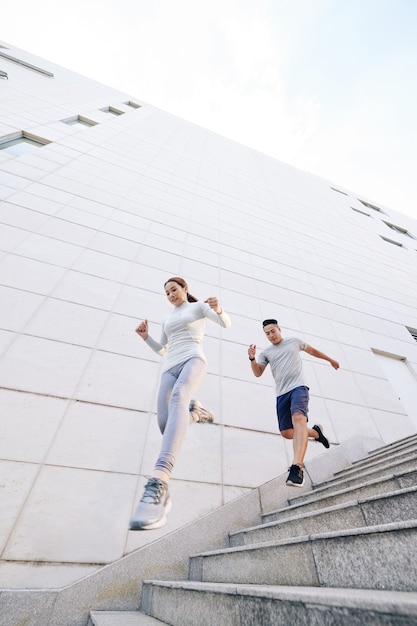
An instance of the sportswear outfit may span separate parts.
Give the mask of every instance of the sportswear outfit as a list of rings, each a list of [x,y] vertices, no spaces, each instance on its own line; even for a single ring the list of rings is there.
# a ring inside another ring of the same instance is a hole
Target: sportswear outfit
[[[206,318],[226,328],[231,325],[230,318],[222,311],[219,315],[206,303],[185,301],[163,318],[161,339],[159,343],[149,336],[145,341],[156,353],[167,356],[164,362],[157,402],[158,424],[163,436],[161,450],[154,468],[170,475],[190,422],[190,416],[198,421],[212,421],[213,415],[194,399],[190,405],[193,393],[201,383],[207,371],[207,362],[202,348]],[[144,493],[130,522],[130,530],[149,530],[162,527],[166,522],[167,514],[172,506],[167,483],[159,478],[151,477],[146,484]]]
[[[301,413],[308,419],[309,388],[305,380],[300,352],[306,350],[307,344],[299,338],[289,337],[283,339],[277,344],[272,344],[259,354],[258,363],[265,366],[269,364],[276,384],[276,408],[278,420],[279,430],[283,431],[293,429],[292,414]],[[300,487],[304,486],[304,474],[301,466],[293,464],[289,469],[289,473],[286,483],[291,486]],[[311,427],[317,432],[318,436],[316,440],[324,445],[324,447],[329,448],[329,442],[323,433],[321,425],[315,425]]]
[[[304,351],[308,344],[296,337],[285,337],[277,344],[271,344],[259,354],[258,363],[265,366],[270,365],[276,388],[276,403],[278,422],[280,431],[293,428],[291,415],[298,412],[303,413],[308,421],[308,411],[309,389],[304,376],[300,351]]]
[[[163,437],[161,449],[155,468],[171,474],[190,421],[189,406],[194,392],[200,385],[207,371],[207,362],[203,350],[203,343],[206,318],[225,328],[231,327],[230,318],[225,312],[218,314],[206,303],[185,301],[163,318],[161,337],[159,343],[149,336],[145,341],[157,354],[165,355],[157,403],[158,424]]]

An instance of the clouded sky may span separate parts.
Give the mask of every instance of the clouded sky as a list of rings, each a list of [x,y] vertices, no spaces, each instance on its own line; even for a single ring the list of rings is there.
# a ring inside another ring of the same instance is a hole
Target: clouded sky
[[[417,218],[416,180],[417,172],[417,0],[73,0],[67,3],[56,0],[0,0],[2,40],[117,89],[285,162],[328,179],[379,204]]]

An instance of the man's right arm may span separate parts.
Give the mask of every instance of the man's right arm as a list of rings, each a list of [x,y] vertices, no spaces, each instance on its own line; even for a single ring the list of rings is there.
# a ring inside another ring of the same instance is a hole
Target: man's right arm
[[[248,349],[248,355],[250,362],[252,371],[255,376],[256,377],[260,377],[263,373],[266,367],[266,365],[261,364],[257,362],[255,357],[256,353],[256,346],[255,344],[251,344]]]

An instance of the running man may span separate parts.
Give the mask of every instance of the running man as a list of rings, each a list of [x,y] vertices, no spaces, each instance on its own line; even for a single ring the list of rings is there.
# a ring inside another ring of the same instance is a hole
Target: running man
[[[301,349],[314,357],[328,361],[335,370],[339,369],[339,363],[330,357],[295,337],[283,337],[277,320],[273,319],[263,320],[263,329],[267,338],[272,345],[263,350],[256,361],[256,344],[251,344],[248,349],[248,354],[253,374],[257,377],[261,376],[269,363],[276,385],[276,408],[280,433],[284,438],[293,440],[293,460],[286,483],[291,486],[301,487],[304,483],[303,463],[308,443],[309,437],[323,444],[324,448],[329,448],[328,439],[324,436],[321,425],[315,425],[311,428],[307,427],[308,415],[309,389],[305,382],[300,354]]]

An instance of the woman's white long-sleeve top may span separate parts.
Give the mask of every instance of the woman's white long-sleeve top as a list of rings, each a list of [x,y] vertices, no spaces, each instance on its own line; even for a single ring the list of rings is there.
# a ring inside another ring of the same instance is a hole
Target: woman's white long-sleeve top
[[[204,302],[191,302],[186,301],[165,316],[162,323],[162,331],[159,343],[150,336],[145,341],[154,351],[161,355],[166,355],[163,372],[193,357],[197,357],[207,362],[203,350],[203,342],[205,327],[205,317],[225,328],[231,327],[230,317],[224,312],[218,314]]]

